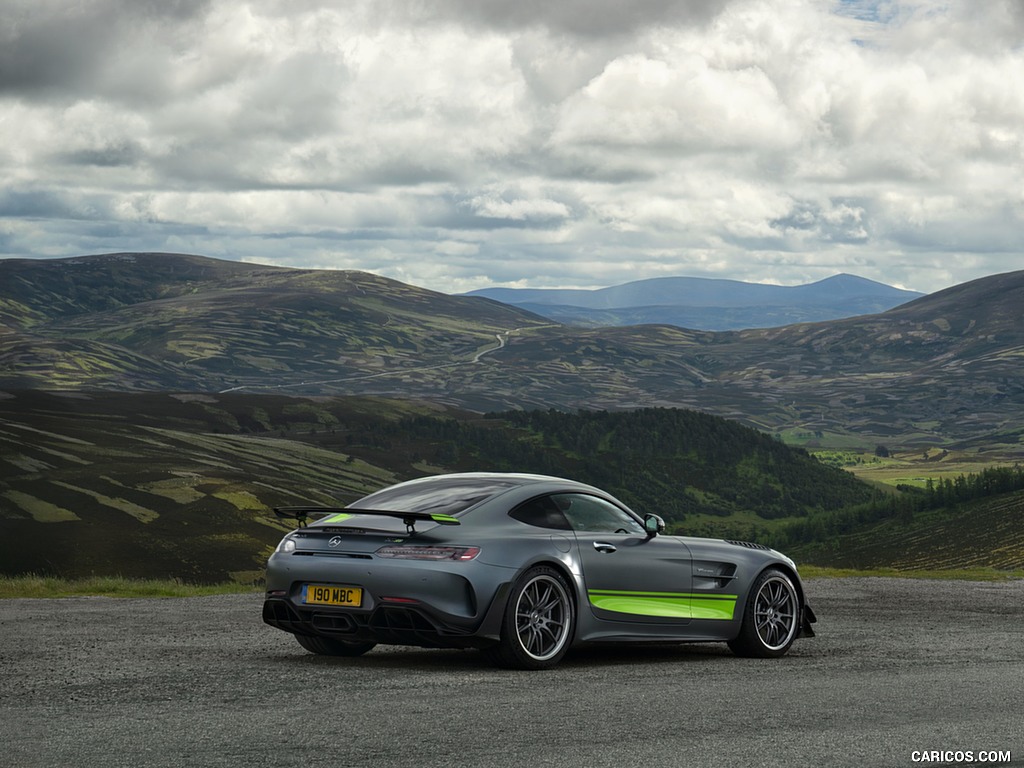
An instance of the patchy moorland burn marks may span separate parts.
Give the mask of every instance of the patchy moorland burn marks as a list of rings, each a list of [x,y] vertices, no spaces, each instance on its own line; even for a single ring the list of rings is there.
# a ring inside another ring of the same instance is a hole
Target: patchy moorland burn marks
[[[668,520],[671,532],[774,544],[804,563],[920,569],[951,567],[1024,568],[1024,540],[1019,527],[1024,491],[934,509],[891,504],[892,497],[767,435],[706,413],[669,409],[567,413],[553,410],[504,412],[485,416],[422,402],[248,394],[54,393],[29,390],[0,392],[0,572],[35,572],[67,576],[116,575],[205,582],[258,579],[266,554],[286,529],[268,513],[274,505],[342,504],[398,480],[446,471],[484,470],[537,472],[571,477],[609,489],[639,511],[656,511]],[[1019,477],[1011,470],[970,481],[964,488],[1020,489]],[[911,503],[925,491],[904,495]]]
[[[253,510],[296,500],[331,500],[384,484],[368,480],[466,467],[475,455],[448,441],[443,449],[360,447],[320,439],[338,427],[338,418],[317,396],[382,394],[483,411],[533,407],[619,411],[646,406],[686,407],[727,417],[804,444],[921,449],[931,446],[1003,461],[1020,457],[1024,438],[1024,271],[983,278],[872,317],[718,334],[663,326],[598,329],[570,329],[489,300],[448,297],[363,273],[283,269],[169,254],[119,254],[50,262],[0,261],[0,387],[66,390],[28,423],[15,406],[0,431],[5,473],[0,499],[4,525],[46,524],[69,559],[85,570],[135,552],[188,578],[210,566],[220,575],[250,572],[279,532]],[[139,394],[120,410],[99,409],[75,428],[65,423],[72,397],[96,398],[96,391],[176,391],[175,400],[192,410],[172,415],[165,396]],[[304,395],[273,406],[226,409],[219,392]],[[731,508],[713,494],[706,499],[747,531],[763,531],[763,515]],[[202,557],[177,551],[209,520],[212,545]],[[569,446],[559,464],[569,475],[587,464],[584,453]],[[102,528],[138,531],[139,539],[117,545]],[[86,539],[55,532],[80,523]],[[367,408],[389,412],[401,407],[377,401]],[[81,513],[87,507],[98,515],[87,522]],[[687,513],[687,524],[707,522]]]
[[[695,408],[783,435],[795,430],[821,434],[825,442],[858,439],[863,447],[876,443],[951,446],[958,443],[1020,452],[1024,419],[1024,271],[996,275],[942,291],[877,315],[764,329],[715,333],[661,325],[587,329],[563,327],[522,310],[485,299],[447,296],[364,273],[275,268],[172,254],[118,254],[56,261],[4,260],[0,265],[0,387],[128,390],[277,392],[299,395],[380,395],[423,398],[480,411],[514,408],[617,409],[651,406]]]
[[[712,334],[667,327],[588,330],[538,329],[516,335],[480,370],[452,369],[443,388],[421,381],[416,391],[480,407],[558,407],[611,409],[667,405],[697,409],[738,420],[770,432],[801,430],[835,436],[858,435],[865,446],[877,441],[924,445],[948,445],[961,441],[1019,449],[1024,411],[1024,381],[1020,376],[1020,346],[1007,342],[995,352],[938,330],[917,331],[927,322],[886,319],[850,321],[848,328],[799,326],[782,329]],[[909,326],[906,335],[893,332],[896,326]]]
[[[515,411],[485,416],[432,404],[367,398],[302,398],[248,394],[54,393],[25,390],[0,393],[0,569],[9,573],[40,571],[68,576],[102,574],[212,581],[254,573],[285,529],[268,514],[272,506],[316,504],[338,506],[396,481],[443,471],[491,470],[535,472],[572,477],[616,492],[639,510],[654,510],[687,533],[734,532],[738,538],[784,518],[868,500],[871,490],[850,475],[754,430],[699,412],[664,409],[580,413]]]
[[[7,331],[0,335],[0,358],[3,383],[17,387],[139,389],[179,391],[215,391],[230,388],[317,388],[308,382],[356,379],[369,375],[469,363],[494,344],[495,336],[518,328],[545,325],[550,321],[494,302],[453,298],[361,272],[284,269],[165,254],[119,254],[39,263],[12,259],[0,266],[6,273],[0,298],[8,300],[0,317]],[[116,283],[106,297],[94,289],[103,279]]]
[[[0,401],[0,516],[2,561],[6,572],[36,571],[80,575],[160,576],[207,582],[257,577],[269,550],[287,529],[268,516],[270,506],[300,503],[337,504],[339,497],[352,499],[395,480],[394,473],[346,454],[289,438],[242,434],[236,417],[205,402],[192,402],[193,396],[143,395],[129,397],[110,395],[93,409],[89,395],[65,397],[29,393]],[[279,423],[292,430],[324,428],[318,410],[295,404],[294,413]]]

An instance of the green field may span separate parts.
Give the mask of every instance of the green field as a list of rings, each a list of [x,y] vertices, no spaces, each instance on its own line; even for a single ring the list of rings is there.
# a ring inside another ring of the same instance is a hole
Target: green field
[[[894,487],[904,485],[924,488],[929,480],[955,479],[958,475],[976,474],[985,469],[996,466],[1012,466],[1019,463],[1019,456],[1012,452],[993,450],[984,452],[943,449],[934,447],[911,451],[899,451],[885,457],[879,457],[872,451],[818,449],[811,451],[816,458],[823,463],[844,469],[863,480]]]

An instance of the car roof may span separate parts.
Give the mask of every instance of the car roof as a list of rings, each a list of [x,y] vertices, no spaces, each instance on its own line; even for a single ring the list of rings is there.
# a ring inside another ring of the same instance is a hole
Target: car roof
[[[523,473],[483,472],[465,472],[433,475],[403,482],[380,489],[348,505],[349,509],[356,510],[360,508],[397,511],[422,511],[426,509],[451,515],[472,509],[484,502],[512,492],[522,493],[525,488],[536,487],[541,492],[564,490],[599,491],[590,486],[567,479],[544,475]]]
[[[486,472],[469,472],[436,474],[403,482],[402,485],[436,482],[449,482],[459,480],[465,480],[467,485],[474,485],[472,481],[477,480],[482,485],[486,485],[496,481],[504,481],[510,485],[527,485],[535,483],[541,483],[552,482],[578,484],[574,481],[559,477],[528,473],[495,472],[490,471]]]

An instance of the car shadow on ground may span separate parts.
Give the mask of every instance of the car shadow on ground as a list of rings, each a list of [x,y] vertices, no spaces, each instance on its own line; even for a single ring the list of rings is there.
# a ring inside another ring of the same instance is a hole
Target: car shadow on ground
[[[271,655],[271,660],[284,664],[320,668],[342,667],[354,669],[436,670],[457,669],[464,671],[486,670],[516,672],[495,667],[481,651],[470,649],[429,649],[400,646],[379,646],[361,657],[341,657],[323,656],[307,653],[296,645],[295,651]],[[709,663],[725,660],[744,661],[734,656],[724,643],[660,644],[635,645],[609,644],[588,645],[572,649],[556,668],[560,669],[603,668],[614,666]]]

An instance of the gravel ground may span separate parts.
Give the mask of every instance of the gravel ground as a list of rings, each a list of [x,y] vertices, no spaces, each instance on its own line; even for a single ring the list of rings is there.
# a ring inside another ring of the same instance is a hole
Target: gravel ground
[[[866,579],[809,580],[808,592],[819,617],[818,638],[799,640],[787,658],[771,661],[737,659],[722,645],[577,649],[553,672],[515,672],[492,669],[478,653],[380,647],[358,660],[309,656],[287,635],[261,623],[259,595],[174,599],[122,599],[0,600],[0,765],[14,767],[265,766],[641,766],[906,766],[953,764],[957,755],[915,755],[916,751],[970,751],[979,765],[986,751],[1010,752],[1013,766],[1024,764],[1024,581],[985,583]]]

